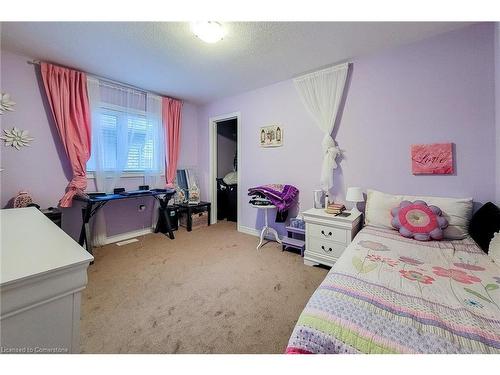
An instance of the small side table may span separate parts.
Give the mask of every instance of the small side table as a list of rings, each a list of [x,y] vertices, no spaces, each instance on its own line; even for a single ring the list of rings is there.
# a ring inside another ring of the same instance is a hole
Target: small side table
[[[264,210],[265,225],[264,226],[261,231],[260,237],[260,241],[256,248],[257,250],[261,247],[263,246],[264,239],[267,234],[272,234],[277,242],[282,245],[282,241],[279,238],[277,231],[273,228],[268,226],[268,216],[267,214],[269,209],[273,209],[277,207],[273,205],[262,206],[260,205],[255,205],[251,204],[251,206],[255,208]]]
[[[326,213],[324,209],[317,209],[313,208],[303,212],[303,216],[306,223],[306,246],[304,254],[304,264],[311,266],[321,264],[332,267],[352,241],[362,226],[362,214],[359,212],[352,212],[349,216],[345,217]]]
[[[209,227],[211,223],[211,202],[204,202],[202,201],[197,204],[192,204],[182,203],[173,205],[177,208],[178,214],[183,213],[187,213],[187,228],[186,228],[188,232],[192,231],[192,214],[202,212],[207,211],[208,216],[207,223]]]

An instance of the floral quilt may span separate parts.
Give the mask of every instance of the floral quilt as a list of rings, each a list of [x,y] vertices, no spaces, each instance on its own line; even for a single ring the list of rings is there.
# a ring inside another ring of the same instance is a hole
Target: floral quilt
[[[289,341],[286,353],[500,353],[500,267],[478,248],[472,239],[456,241],[436,241],[422,242],[402,237],[396,231],[366,226],[348,247],[313,295],[300,316]]]

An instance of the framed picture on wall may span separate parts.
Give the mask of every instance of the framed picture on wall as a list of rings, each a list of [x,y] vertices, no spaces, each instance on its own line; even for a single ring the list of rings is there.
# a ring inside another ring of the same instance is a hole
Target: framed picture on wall
[[[259,142],[261,147],[279,147],[283,145],[283,130],[282,126],[278,125],[272,125],[268,126],[262,127],[259,130]]]
[[[436,143],[434,144],[416,144],[411,146],[412,172],[415,175],[430,174],[453,174],[454,170],[453,165],[453,143]]]

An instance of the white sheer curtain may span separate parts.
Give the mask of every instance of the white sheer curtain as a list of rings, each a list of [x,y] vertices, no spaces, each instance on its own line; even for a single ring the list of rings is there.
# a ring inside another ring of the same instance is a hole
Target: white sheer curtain
[[[88,77],[88,92],[91,111],[92,141],[91,157],[87,165],[87,169],[93,171],[97,190],[112,194],[114,187],[125,185],[119,182],[124,172],[131,172],[144,176],[144,183],[154,188],[163,186],[161,176],[164,171],[164,138],[161,117],[161,98],[155,95],[92,77]],[[104,216],[104,210],[99,210],[94,220],[93,227],[93,241],[95,246],[100,246],[104,244],[106,239],[106,222]]]
[[[165,170],[165,150],[164,131],[162,121],[162,97],[148,93],[146,99],[146,117],[148,125],[150,129],[146,134],[146,144],[151,146],[151,161],[145,165],[144,172],[144,184],[148,185],[152,188],[165,188],[165,182],[164,176]]]
[[[99,81],[93,77],[87,76],[87,86],[91,116],[92,139],[91,156],[94,160],[94,163],[96,167],[94,171],[94,178],[97,191],[106,191],[106,180],[104,174],[103,168],[100,167],[103,165],[103,156],[102,143],[100,140],[101,124],[100,101],[101,103],[100,86]],[[93,246],[100,246],[104,245],[107,236],[106,231],[106,224],[103,210],[101,208],[93,218],[92,227],[92,237],[91,241]],[[99,165],[99,171],[97,171],[97,165]],[[88,167],[89,163],[87,165],[87,171]]]
[[[333,186],[333,169],[337,168],[336,158],[340,155],[341,152],[331,135],[333,131],[338,111],[343,95],[349,67],[348,63],[345,63],[298,77],[294,81],[295,86],[300,95],[303,103],[325,136],[322,141],[323,157],[320,182],[323,189],[328,192]]]
[[[156,188],[165,188],[166,182],[164,177],[165,171],[165,149],[164,132],[162,120],[162,98],[156,95],[150,94],[148,92],[146,100],[146,117],[150,130],[146,135],[146,144],[151,145],[151,149],[152,157],[151,162],[146,165],[144,169],[144,184],[149,186],[151,189]],[[152,215],[152,227],[154,227],[158,218],[158,211],[159,205],[158,201],[154,199]]]

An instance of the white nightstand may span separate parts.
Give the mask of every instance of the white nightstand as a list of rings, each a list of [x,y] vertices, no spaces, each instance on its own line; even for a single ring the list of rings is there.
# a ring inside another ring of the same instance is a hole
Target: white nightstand
[[[303,216],[306,223],[306,246],[304,256],[304,264],[311,266],[321,264],[332,266],[350,243],[362,226],[362,214],[358,212],[345,217],[335,216],[331,214],[327,214],[323,209],[313,209],[303,212]]]

